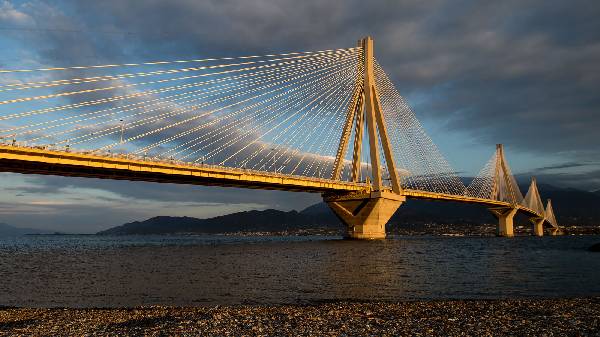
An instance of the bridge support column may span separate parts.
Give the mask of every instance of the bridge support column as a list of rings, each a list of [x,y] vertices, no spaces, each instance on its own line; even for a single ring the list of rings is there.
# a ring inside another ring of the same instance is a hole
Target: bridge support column
[[[379,192],[363,193],[343,195],[325,195],[324,200],[339,218],[347,227],[347,237],[354,239],[384,239],[386,236],[385,226],[389,220],[402,203],[406,200],[405,197],[391,192]]]
[[[507,207],[501,207],[497,208],[491,208],[490,210],[498,219],[497,235],[504,237],[514,237],[514,232],[513,219],[518,210],[517,208]]]
[[[545,221],[545,219],[541,218],[530,218],[530,222],[532,223],[533,227],[533,235],[538,236],[540,237],[544,235],[544,230],[543,225]]]
[[[553,236],[555,236],[564,235],[564,233],[560,228],[552,227],[550,231],[550,235]]]

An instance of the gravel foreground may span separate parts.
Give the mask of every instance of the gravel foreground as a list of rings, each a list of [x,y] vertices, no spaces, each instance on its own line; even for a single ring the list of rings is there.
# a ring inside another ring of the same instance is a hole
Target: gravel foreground
[[[178,307],[145,307],[125,309],[52,309],[0,308],[0,335],[103,335],[199,335],[240,336],[244,335],[297,336],[329,335],[336,336],[362,336],[367,335],[386,336],[397,335],[414,336],[462,336],[466,335],[489,336],[509,335],[516,336],[600,336],[600,298],[580,298],[575,299],[521,300],[508,300],[424,301],[389,303],[372,302],[368,303],[336,302],[302,306],[256,306]]]

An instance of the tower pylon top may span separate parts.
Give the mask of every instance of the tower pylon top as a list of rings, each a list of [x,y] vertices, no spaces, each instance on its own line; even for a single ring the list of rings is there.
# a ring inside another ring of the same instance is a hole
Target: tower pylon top
[[[367,128],[369,139],[369,147],[373,180],[372,181],[372,190],[379,191],[384,189],[382,175],[379,140],[381,140],[381,145],[390,177],[392,191],[401,195],[401,186],[386,126],[385,118],[379,95],[374,69],[374,42],[371,36],[367,36],[358,41],[358,46],[363,48],[362,64],[360,61],[357,74],[362,81],[357,80],[355,88],[355,94],[347,112],[345,126],[341,136],[332,177],[334,179],[340,179],[341,166],[343,161],[353,124],[355,125],[355,135],[353,157],[352,181],[357,181],[362,163],[360,161],[360,152],[362,148],[362,140],[363,124]]]

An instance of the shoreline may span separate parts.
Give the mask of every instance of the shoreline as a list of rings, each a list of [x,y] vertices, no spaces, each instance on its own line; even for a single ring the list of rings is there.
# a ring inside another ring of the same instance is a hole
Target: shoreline
[[[112,234],[90,233],[63,233],[59,232],[51,233],[38,233],[24,234],[21,236],[32,237],[75,236],[104,237],[151,236],[178,237],[212,236],[219,237],[292,237],[315,236],[344,236],[347,231],[339,229],[314,228],[310,229],[304,229],[273,231],[246,231],[224,232],[183,232],[161,233],[124,233]],[[472,225],[458,224],[447,225],[445,224],[423,224],[420,226],[425,228],[417,229],[410,227],[397,227],[387,231],[387,235],[399,237],[408,236],[437,236],[446,237],[450,236],[471,237],[497,237],[497,229],[495,224]],[[600,225],[595,226],[567,226],[563,227],[564,233],[559,236],[600,236]],[[534,236],[531,228],[523,226],[516,226],[515,237],[529,237]],[[544,233],[544,236],[553,237],[548,233]]]
[[[194,307],[157,306],[124,308],[26,308],[0,307],[0,334],[43,335],[85,335],[94,334],[165,335],[341,335],[441,335],[450,336],[463,334],[474,335],[600,335],[600,297],[581,297],[577,298],[469,300],[443,300],[388,302],[330,302],[302,305],[257,305]]]

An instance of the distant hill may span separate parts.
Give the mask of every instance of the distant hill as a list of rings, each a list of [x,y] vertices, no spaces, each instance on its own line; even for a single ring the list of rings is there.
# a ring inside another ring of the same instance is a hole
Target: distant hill
[[[388,228],[393,231],[395,227],[427,223],[450,224],[469,224],[476,225],[493,223],[497,221],[485,207],[479,205],[451,202],[438,202],[422,200],[409,200],[403,204],[389,221]],[[560,225],[600,225],[600,192],[588,192],[569,188],[565,189],[540,183],[539,187],[544,204],[548,198],[552,199],[553,207]],[[327,223],[337,222],[336,216],[324,202],[309,207],[300,213],[309,216],[314,222],[320,220]],[[527,224],[527,219],[519,216],[516,221],[523,224]],[[522,192],[526,193],[528,187],[521,186]]]
[[[434,202],[422,200],[410,200],[402,205],[390,220],[388,226],[391,229],[397,226],[410,224],[437,223],[454,224],[452,223],[469,224],[475,224],[490,223],[495,221],[491,213],[484,208],[479,206],[452,202]],[[339,221],[331,209],[324,203],[318,203],[307,208],[299,213],[311,219],[312,223],[321,222],[329,224],[338,224]]]
[[[543,184],[539,184],[538,186],[544,204],[546,204],[547,199],[551,199],[559,223],[566,225],[600,225],[600,193],[596,192],[589,192],[571,188],[559,188],[551,185]],[[522,189],[525,193],[527,190],[523,188]]]
[[[7,224],[3,223],[0,223],[0,237],[13,236],[17,236],[29,234],[49,234],[53,232],[51,231],[47,231],[29,228],[23,228],[11,226]]]
[[[131,234],[207,233],[262,232],[289,231],[308,229],[344,230],[342,224],[325,203],[318,203],[299,212],[295,211],[286,212],[271,209],[260,211],[239,212],[207,219],[200,219],[189,217],[176,217],[160,216],[141,221],[128,223],[97,233],[114,235]],[[390,220],[388,227],[391,231],[397,228],[431,223],[444,224],[478,225],[495,223],[497,221],[485,207],[478,205],[450,202],[437,202],[421,200],[410,200],[403,204]],[[563,189],[548,185],[539,185],[543,199],[551,198],[560,225],[600,225],[600,193],[571,189]],[[527,224],[527,219],[518,217],[517,223]],[[522,186],[522,190],[526,193],[526,187]]]
[[[249,232],[267,232],[291,230],[322,228],[328,228],[330,224],[317,221],[310,217],[296,211],[287,212],[278,210],[268,209],[269,210],[239,212],[207,219],[200,219],[189,217],[176,217],[160,216],[141,221],[131,222],[96,233],[102,235],[147,234],[197,233],[205,233],[209,234],[222,233],[231,233],[244,231]]]

